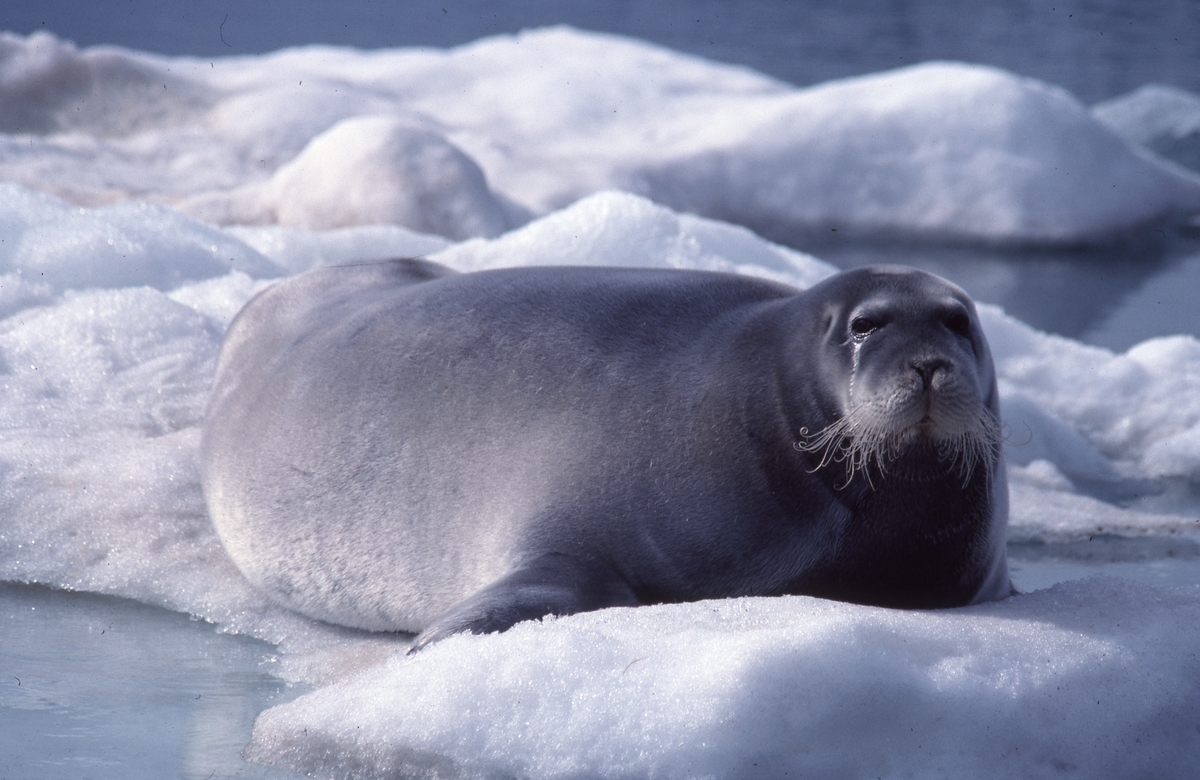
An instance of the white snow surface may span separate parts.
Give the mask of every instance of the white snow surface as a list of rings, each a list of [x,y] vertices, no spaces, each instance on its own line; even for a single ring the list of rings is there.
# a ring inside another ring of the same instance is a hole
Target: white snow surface
[[[279,168],[267,182],[248,184],[230,193],[209,193],[180,202],[180,209],[217,224],[272,224],[313,229],[326,229],[363,224],[405,225],[421,231],[461,239],[478,235],[495,236],[526,220],[524,212],[506,211],[505,205],[489,190],[483,173],[473,161],[443,137],[412,122],[390,116],[362,116],[343,120],[311,141],[299,155]]]
[[[1200,592],[1097,578],[961,610],[899,612],[802,598],[752,599],[614,610],[520,625],[503,635],[454,637],[409,659],[406,636],[372,635],[315,623],[273,605],[247,585],[225,554],[205,514],[196,464],[200,425],[222,333],[238,308],[273,280],[319,265],[421,255],[463,271],[517,265],[592,264],[704,269],[759,275],[806,287],[834,272],[829,265],[693,211],[753,225],[910,231],[998,240],[1071,240],[1101,236],[1196,209],[1197,180],[1126,145],[1061,90],[985,68],[940,63],[800,90],[742,69],[706,62],[633,41],[559,28],[484,40],[452,51],[308,49],[206,62],[103,48],[80,51],[46,33],[0,40],[0,288],[0,578],[112,594],[168,607],[277,645],[279,676],[325,687],[261,716],[248,755],[322,776],[550,777],[1185,777],[1200,759]],[[1038,332],[989,305],[980,307],[999,375],[1012,489],[1011,541],[1054,545],[1102,535],[1200,540],[1200,342],[1188,335],[1147,340],[1119,353]],[[278,216],[324,197],[310,186],[283,186],[303,162],[329,172],[351,217],[318,224]],[[255,208],[253,223],[219,228],[170,208]],[[378,174],[386,198],[358,203],[354,175],[341,176],[340,166]],[[1147,485],[1153,498],[1118,507],[1093,487]],[[355,138],[356,148],[321,152],[327,139]]]
[[[775,777],[794,772],[846,777],[1049,776],[1061,771],[1117,777],[1169,774],[1199,758],[1200,686],[1198,589],[1174,590],[1099,579],[1015,597],[1003,603],[941,612],[898,612],[801,598],[740,600],[603,612],[524,625],[500,636],[453,638],[413,658],[404,657],[405,637],[371,635],[315,623],[274,606],[247,585],[224,553],[205,515],[196,466],[198,431],[222,331],[239,306],[274,277],[322,263],[421,253],[462,270],[552,262],[734,270],[809,285],[834,271],[818,260],[764,241],[743,228],[681,214],[628,193],[602,192],[501,236],[452,244],[397,228],[212,228],[161,208],[134,204],[83,210],[10,184],[0,189],[0,218],[17,236],[50,224],[65,243],[104,251],[109,234],[155,253],[106,256],[103,266],[79,262],[87,254],[26,248],[7,255],[0,351],[5,403],[0,410],[0,578],[124,596],[179,610],[279,646],[279,675],[327,687],[261,716],[249,756],[323,776],[386,777],[401,773],[473,777]],[[1086,538],[1097,531],[1135,536],[1194,535],[1198,519],[1183,513],[1121,509],[1075,490],[1079,479],[1200,479],[1200,343],[1191,337],[1155,338],[1120,355],[1035,331],[990,307],[982,307],[1012,434],[1013,538],[1051,542]]]
[[[1095,578],[980,607],[936,612],[910,612],[844,605],[803,597],[710,601],[679,607],[620,608],[517,626],[504,635],[452,638],[414,657],[397,656],[377,668],[262,714],[248,755],[326,777],[385,777],[822,778],[1022,778],[1174,776],[1200,758],[1197,642],[1200,638],[1200,587],[1170,591],[1136,586],[1111,578]]]
[[[1200,171],[1200,96],[1178,88],[1159,84],[1148,84],[1130,93],[1093,106],[1092,113],[1099,121],[1127,140],[1194,171]]]
[[[368,52],[324,47],[292,49],[266,56],[204,60],[162,57],[103,47],[80,51],[47,33],[0,35],[0,176],[87,205],[129,198],[176,203],[196,216],[222,223],[268,223],[317,228],[385,221],[455,237],[490,235],[598,191],[614,188],[642,194],[664,205],[782,235],[834,230],[1004,242],[1073,242],[1097,240],[1200,212],[1200,177],[1139,151],[1098,121],[1074,97],[1056,87],[978,65],[931,63],[799,89],[740,67],[717,64],[620,37],[557,27],[494,37],[449,50],[397,49]],[[319,175],[326,189],[306,184]]]

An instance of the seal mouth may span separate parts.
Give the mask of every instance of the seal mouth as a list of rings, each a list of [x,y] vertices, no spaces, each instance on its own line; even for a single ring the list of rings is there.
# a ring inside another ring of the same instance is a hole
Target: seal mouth
[[[819,431],[812,432],[802,427],[794,446],[798,451],[819,454],[821,459],[811,472],[823,469],[836,462],[845,463],[846,479],[837,489],[844,489],[861,473],[873,489],[875,476],[887,479],[891,464],[915,450],[927,449],[934,463],[944,465],[921,471],[942,476],[957,475],[965,487],[981,463],[990,464],[1001,438],[1000,427],[991,411],[982,406],[956,414],[951,420],[940,420],[930,413],[924,413],[916,422],[897,428],[895,416],[882,413],[878,408],[866,405],[852,410],[843,417]]]

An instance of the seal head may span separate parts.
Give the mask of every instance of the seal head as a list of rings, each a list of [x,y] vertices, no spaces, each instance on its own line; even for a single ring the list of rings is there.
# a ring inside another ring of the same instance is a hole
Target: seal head
[[[807,292],[817,302],[800,332],[821,332],[821,345],[814,358],[820,361],[822,384],[794,412],[803,421],[796,447],[813,458],[810,467],[855,515],[854,536],[869,532],[878,544],[857,547],[859,561],[814,590],[830,597],[889,606],[940,607],[1002,597],[1011,594],[1004,551],[1007,492],[1001,448],[999,405],[992,358],[973,303],[963,290],[933,275],[899,267],[870,267],[842,273]]]

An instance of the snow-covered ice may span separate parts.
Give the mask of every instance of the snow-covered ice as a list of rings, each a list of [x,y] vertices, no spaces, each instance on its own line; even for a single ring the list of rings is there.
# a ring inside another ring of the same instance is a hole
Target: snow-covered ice
[[[404,218],[408,228],[490,236],[532,214],[546,214],[593,192],[614,188],[635,192],[665,205],[783,236],[836,231],[1012,242],[1066,243],[1099,240],[1200,213],[1200,177],[1137,151],[1064,90],[992,68],[955,63],[931,63],[799,89],[741,68],[685,56],[645,43],[563,27],[492,37],[450,50],[406,49],[369,52],[321,47],[294,49],[263,57],[202,61],[100,48],[80,51],[46,33],[0,37],[0,84],[7,112],[0,147],[0,176],[88,204],[135,197],[174,203],[205,219],[326,227]],[[328,192],[304,184],[320,174]],[[385,188],[366,197],[363,181]]]
[[[453,638],[409,659],[404,637],[370,635],[309,621],[271,604],[242,580],[207,521],[195,466],[200,424],[223,330],[242,304],[273,280],[323,264],[420,255],[464,271],[513,265],[594,264],[721,270],[810,286],[836,269],[746,229],[883,231],[1015,242],[1095,239],[1200,211],[1200,180],[1122,140],[1065,92],[999,71],[942,62],[799,90],[744,69],[710,63],[638,42],[558,28],[495,38],[447,51],[309,48],[209,62],[108,49],[80,50],[45,33],[0,41],[0,388],[0,578],[123,596],[190,614],[278,646],[280,676],[325,687],[259,717],[250,756],[329,776],[631,777],[830,776],[858,777],[1169,776],[1191,771],[1200,757],[1200,592],[1098,578],[962,610],[899,612],[801,598],[753,599],[615,610],[520,625],[504,635]],[[1040,332],[989,305],[979,306],[998,370],[1012,487],[1011,541],[1061,546],[1101,535],[1200,543],[1200,343],[1193,334],[1151,338],[1120,353]],[[386,191],[373,201],[350,169]]]
[[[1098,104],[1090,109],[1097,119],[1127,140],[1194,171],[1200,171],[1200,96],[1177,88],[1158,84],[1151,84],[1142,87],[1129,94]]]
[[[475,271],[515,265],[592,265],[694,269],[759,276],[805,288],[837,272],[835,268],[812,257],[763,240],[746,228],[675,212],[628,193],[609,191],[596,194],[531,224],[490,241],[476,239],[457,244],[431,255],[432,259],[463,271]]]
[[[327,229],[364,224],[391,224],[458,239],[480,235],[493,237],[529,219],[519,207],[503,204],[488,188],[483,172],[469,157],[438,134],[409,121],[389,116],[367,116],[345,119],[317,136],[294,158],[279,168],[267,182],[249,184],[232,192],[204,194],[178,204],[182,210],[217,224],[269,224],[314,229]]]
[[[323,777],[356,777],[366,767],[382,776],[679,778],[882,777],[1040,778],[1170,776],[1198,760],[1200,587],[1165,591],[1098,577],[971,609],[919,613],[841,605],[810,598],[746,599],[606,611],[517,626],[503,636],[452,638],[413,658],[396,657],[376,669],[268,711],[258,721],[249,754]]]

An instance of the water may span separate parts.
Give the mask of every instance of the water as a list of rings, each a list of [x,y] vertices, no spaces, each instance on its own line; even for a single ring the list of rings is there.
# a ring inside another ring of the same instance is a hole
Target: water
[[[238,778],[264,780],[298,777],[292,773],[240,760],[259,711],[299,696],[305,689],[287,685],[268,673],[274,650],[269,645],[243,637],[217,634],[213,626],[177,613],[114,597],[58,591],[36,586],[0,582],[0,777],[46,780],[129,780],[133,778]]]
[[[365,0],[231,3],[226,0],[126,0],[98,3],[87,0],[4,0],[0,5],[0,27],[22,33],[47,28],[82,45],[109,43],[170,54],[209,56],[259,53],[292,45],[320,42],[370,48],[405,45],[453,46],[487,35],[559,23],[642,38],[712,59],[742,64],[800,85],[935,59],[951,59],[990,64],[1066,87],[1088,102],[1101,101],[1154,81],[1200,92],[1197,42],[1200,38],[1200,4],[1190,0],[988,0],[959,4],[936,0],[594,0],[566,3],[555,0],[522,0],[500,4],[489,0],[443,0],[436,2]]]
[[[1140,539],[1130,539],[1106,535],[1099,535],[1088,540],[1066,544],[1010,544],[1008,548],[1011,576],[1018,590],[1025,592],[1047,588],[1057,583],[1103,574],[1164,587],[1170,587],[1200,584],[1200,544],[1191,539],[1152,537]]]

